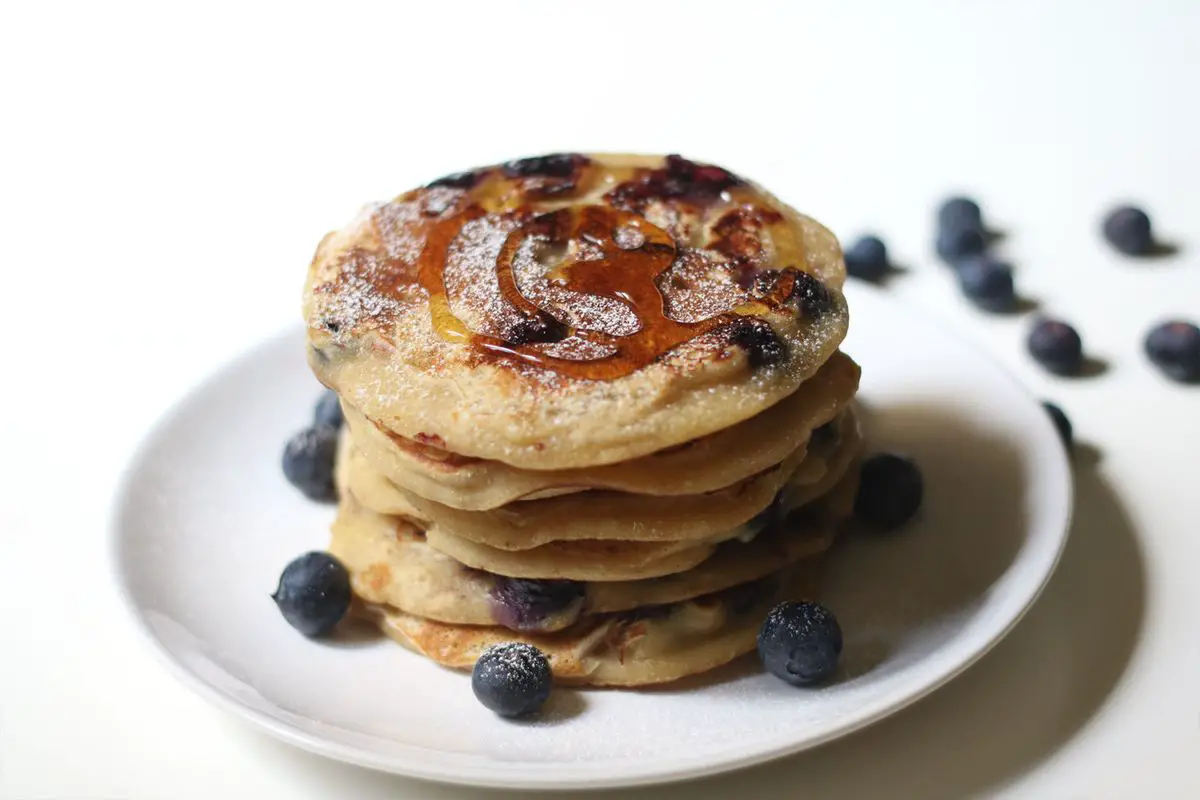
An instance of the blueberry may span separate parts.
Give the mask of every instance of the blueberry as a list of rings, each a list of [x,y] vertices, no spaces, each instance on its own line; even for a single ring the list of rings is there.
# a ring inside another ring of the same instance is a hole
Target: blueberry
[[[961,290],[965,296],[980,308],[988,311],[1001,312],[1012,310],[1017,304],[1011,267],[986,255],[979,255],[958,262],[955,269]]]
[[[769,324],[762,320],[743,317],[737,320],[730,333],[730,341],[746,350],[749,363],[752,368],[777,365],[785,359],[787,354],[786,346]]]
[[[494,584],[489,594],[492,616],[499,624],[514,630],[540,630],[549,618],[555,615],[573,612],[576,617],[581,609],[584,592],[583,584],[569,580],[533,580],[496,576]]]
[[[865,280],[877,280],[888,272],[889,262],[886,246],[880,238],[872,235],[864,235],[855,240],[851,246],[844,251],[844,258],[847,274],[853,277]]]
[[[758,633],[757,648],[760,659],[767,670],[787,683],[798,686],[810,685],[826,679],[836,668],[843,644],[842,631],[833,613],[819,604],[811,602],[783,602],[771,610]]]
[[[854,503],[854,512],[856,517],[871,527],[882,530],[894,529],[905,523],[918,511],[923,499],[923,479],[919,469],[913,460],[897,454],[881,453],[864,460],[860,473],[860,481]]]
[[[480,655],[472,671],[472,689],[478,700],[486,707],[501,716],[508,717],[524,716],[538,711],[548,698],[552,687],[552,674],[548,659],[539,649],[527,643],[509,642],[491,646]]]
[[[524,317],[510,327],[505,336],[506,341],[512,344],[521,345],[536,343],[551,343],[561,341],[568,335],[569,331],[566,325],[543,311],[539,311],[534,317]]]
[[[937,213],[937,223],[939,231],[947,231],[953,229],[972,229],[984,231],[980,206],[976,202],[967,197],[957,196],[946,199],[939,207]]]
[[[1170,378],[1183,383],[1193,383],[1200,382],[1200,329],[1194,323],[1178,320],[1163,323],[1152,328],[1144,340],[1144,350],[1151,362]]]
[[[337,430],[329,426],[317,425],[302,430],[289,439],[285,446],[282,459],[283,472],[288,481],[310,500],[325,502],[331,502],[337,500],[334,482],[334,463],[336,454],[338,434]]]
[[[1105,239],[1117,250],[1128,255],[1144,255],[1151,251],[1153,244],[1153,237],[1150,219],[1144,211],[1135,207],[1123,206],[1111,210],[1105,217],[1102,224],[1102,232]]]
[[[962,259],[982,254],[986,248],[986,237],[984,231],[980,228],[960,226],[941,229],[938,234],[936,242],[936,251],[940,258],[948,264],[955,265]]]
[[[1063,410],[1058,406],[1048,401],[1043,401],[1043,406],[1050,416],[1062,440],[1065,447],[1070,451],[1073,447],[1073,426]]]
[[[340,428],[344,422],[344,418],[338,395],[332,390],[326,390],[321,396],[314,410],[313,420],[314,426],[324,426],[336,429]]]
[[[833,306],[833,298],[828,288],[818,277],[803,271],[795,271],[793,286],[788,300],[795,303],[799,309],[807,315],[814,316],[822,314],[830,310]]]
[[[1079,373],[1083,364],[1082,341],[1077,331],[1067,323],[1058,320],[1042,319],[1034,325],[1027,338],[1027,349],[1031,356],[1048,371],[1060,375],[1074,375]]]
[[[351,588],[349,575],[345,567],[335,558],[327,553],[314,551],[298,557],[288,564],[282,572],[276,592],[271,596],[287,622],[305,636],[316,637],[328,634],[346,614],[351,602]]]

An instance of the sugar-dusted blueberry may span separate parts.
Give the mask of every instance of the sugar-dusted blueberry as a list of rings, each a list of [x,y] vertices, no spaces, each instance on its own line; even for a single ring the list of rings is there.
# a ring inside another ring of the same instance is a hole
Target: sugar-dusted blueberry
[[[1060,375],[1074,375],[1079,373],[1083,365],[1083,349],[1081,337],[1074,327],[1062,321],[1054,319],[1041,319],[1034,324],[1027,337],[1027,349],[1031,356],[1048,371]]]
[[[816,276],[804,271],[795,271],[794,283],[789,298],[803,313],[809,316],[817,316],[825,313],[833,307],[833,298],[827,286]]]
[[[1184,383],[1193,383],[1200,382],[1200,329],[1192,322],[1180,320],[1172,320],[1153,327],[1148,333],[1144,341],[1144,349],[1149,360],[1171,379]]]
[[[957,262],[955,269],[961,291],[973,304],[982,309],[994,312],[1006,312],[1016,307],[1016,297],[1011,266],[986,255],[979,255]]]
[[[847,274],[853,277],[865,280],[877,280],[887,273],[889,266],[889,259],[886,245],[879,237],[872,235],[863,235],[856,239],[844,252],[844,258]]]
[[[1102,225],[1102,234],[1112,247],[1127,255],[1144,255],[1152,250],[1154,242],[1150,217],[1141,209],[1130,206],[1121,206],[1111,210],[1104,218]]]
[[[569,334],[569,329],[565,324],[543,311],[533,316],[520,319],[509,328],[505,335],[505,339],[512,344],[520,345],[538,343],[551,343],[563,340]]]
[[[764,667],[775,676],[794,686],[806,686],[818,683],[829,677],[836,669],[843,646],[842,632],[836,617],[831,611],[817,603],[789,601],[781,603],[770,611],[757,636],[757,650]]]
[[[338,498],[334,484],[334,465],[337,447],[338,430],[327,425],[316,425],[298,432],[287,441],[282,456],[282,467],[286,479],[306,497],[314,501],[331,502]]]
[[[338,395],[332,390],[326,390],[321,395],[314,409],[313,422],[315,426],[324,426],[336,429],[341,427],[344,422],[344,417]]]
[[[977,202],[967,197],[961,196],[955,196],[945,199],[939,206],[937,212],[937,226],[940,231],[968,228],[982,231],[984,229],[981,210]]]
[[[548,621],[557,616],[577,617],[581,609],[585,592],[583,584],[569,580],[537,580],[497,576],[489,594],[491,613],[497,623],[513,630],[544,630]]]
[[[981,228],[971,227],[952,227],[939,230],[936,241],[936,250],[939,257],[948,264],[955,266],[963,259],[983,254],[986,248],[986,234]]]
[[[1060,436],[1067,450],[1071,450],[1074,444],[1073,435],[1073,426],[1063,410],[1057,405],[1048,401],[1043,401],[1042,405],[1048,413]]]
[[[289,563],[281,574],[276,591],[271,596],[286,621],[303,635],[310,637],[324,636],[333,630],[349,609],[351,601],[351,586],[348,572],[341,562],[327,552],[313,551],[300,556]]]
[[[861,521],[871,527],[880,530],[890,530],[901,526],[913,517],[921,506],[923,498],[923,477],[917,465],[911,458],[893,453],[879,453],[868,458],[862,463],[859,485],[854,503],[854,514]]]
[[[503,717],[521,717],[537,712],[549,697],[553,684],[551,668],[547,657],[535,646],[520,642],[506,642],[490,646],[480,655],[472,670],[472,689],[476,697],[484,706]]]
[[[786,345],[766,321],[757,319],[741,318],[732,326],[730,341],[746,350],[749,363],[752,368],[773,366],[783,362],[787,354]]]

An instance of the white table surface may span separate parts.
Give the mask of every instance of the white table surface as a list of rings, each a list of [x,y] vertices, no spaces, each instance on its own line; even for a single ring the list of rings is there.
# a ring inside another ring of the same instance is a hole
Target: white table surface
[[[1079,438],[1077,519],[1063,563],[1040,603],[1002,645],[966,674],[925,701],[861,733],[780,763],[689,785],[620,794],[627,798],[762,797],[1200,797],[1200,537],[1195,451],[1200,442],[1200,390],[1165,382],[1140,354],[1144,331],[1166,315],[1200,316],[1200,4],[1187,2],[654,3],[643,2],[258,5],[249,3],[6,5],[0,13],[0,221],[3,226],[4,390],[0,395],[0,609],[0,794],[9,797],[500,797],[396,779],[307,755],[252,731],[185,690],[155,662],[118,603],[107,559],[108,511],[117,476],[150,422],[214,368],[297,318],[301,279],[318,238],[367,202],[468,165],[546,150],[680,151],[754,177],[847,237],[868,226],[881,232],[908,271],[890,284],[896,299],[938,316],[1069,411]],[[1090,353],[1109,364],[1102,376],[1067,381],[1042,374],[1021,350],[1028,317],[990,318],[968,308],[930,252],[933,203],[954,188],[974,193],[1000,228],[1022,291],[1078,326]],[[1178,256],[1134,264],[1107,250],[1096,233],[1102,209],[1126,197],[1145,205]]]

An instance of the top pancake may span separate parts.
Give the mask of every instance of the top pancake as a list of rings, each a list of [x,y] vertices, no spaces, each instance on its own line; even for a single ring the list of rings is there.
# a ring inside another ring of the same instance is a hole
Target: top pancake
[[[396,434],[461,455],[494,460],[531,470],[571,469],[632,459],[709,434],[754,416],[793,392],[830,357],[844,338],[848,321],[840,247],[831,233],[755,185],[721,169],[674,157],[553,155],[517,161],[451,176],[366,209],[345,228],[323,239],[310,267],[304,297],[311,366],[319,378],[370,419]]]

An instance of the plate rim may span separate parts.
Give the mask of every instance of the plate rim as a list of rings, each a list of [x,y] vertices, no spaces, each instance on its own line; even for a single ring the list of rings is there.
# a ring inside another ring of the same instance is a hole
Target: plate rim
[[[858,731],[917,703],[970,669],[1010,634],[1040,598],[1055,573],[1069,539],[1075,508],[1075,488],[1067,449],[1056,448],[1053,469],[1062,488],[1054,546],[1039,562],[1039,578],[1024,600],[966,656],[937,671],[933,679],[899,697],[883,694],[818,734],[800,740],[784,735],[756,741],[754,749],[718,759],[706,752],[697,756],[671,759],[666,767],[658,767],[642,758],[610,759],[589,764],[572,764],[568,770],[558,763],[510,762],[452,758],[461,762],[452,767],[428,761],[429,750],[398,742],[397,746],[414,751],[410,757],[382,754],[312,734],[291,723],[250,706],[201,677],[175,656],[153,628],[132,594],[125,563],[121,522],[126,512],[137,467],[192,397],[224,372],[232,370],[280,340],[294,337],[298,327],[292,325],[259,340],[190,384],[144,430],[120,472],[110,498],[107,525],[107,561],[118,596],[143,645],[174,679],[223,711],[250,723],[252,727],[306,752],[380,772],[447,785],[502,789],[567,790],[626,788],[667,784],[714,776],[768,763],[827,743]],[[965,337],[959,344],[976,355],[1035,406],[1043,402],[1003,362]],[[902,315],[919,316],[879,288],[855,285],[852,292],[870,294]],[[950,327],[944,319],[921,308],[922,324],[935,330]],[[1042,434],[1059,437],[1048,415],[1043,415]]]

